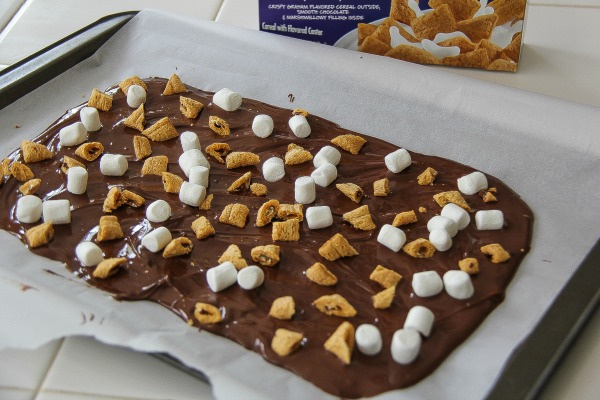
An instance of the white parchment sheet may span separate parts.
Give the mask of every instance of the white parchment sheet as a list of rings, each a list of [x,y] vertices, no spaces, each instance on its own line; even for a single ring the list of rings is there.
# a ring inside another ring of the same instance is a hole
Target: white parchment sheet
[[[472,166],[501,179],[523,197],[535,214],[532,249],[525,259],[508,290],[506,299],[486,320],[479,329],[430,376],[411,388],[380,395],[382,399],[452,398],[481,399],[490,388],[512,350],[524,339],[600,235],[600,109],[456,76],[443,68],[427,67],[209,22],[198,22],[144,10],[117,33],[95,55],[0,112],[2,157],[17,147],[22,139],[35,137],[66,110],[87,100],[92,87],[104,89],[132,75],[167,77],[175,71],[186,84],[213,91],[228,87],[247,97],[289,108],[301,107],[357,132],[376,136],[413,151],[446,157]],[[217,398],[272,398],[301,399],[330,397],[287,371],[264,362],[261,357],[227,340],[195,330],[158,305],[141,302],[120,302],[68,275],[62,264],[33,256],[15,237],[0,231],[0,347],[32,348],[58,337],[77,334],[92,335],[104,342],[128,346],[137,350],[166,352],[209,375]],[[290,104],[288,94],[296,98]]]

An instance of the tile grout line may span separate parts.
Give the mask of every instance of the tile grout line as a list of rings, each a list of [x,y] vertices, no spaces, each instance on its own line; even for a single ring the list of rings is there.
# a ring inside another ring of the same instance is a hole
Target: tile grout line
[[[49,373],[53,366],[59,353],[61,351],[65,341],[65,337],[60,339],[61,340],[59,345],[55,352],[53,357],[46,370],[43,377],[40,380],[38,385],[34,390],[34,396],[33,400],[36,400],[41,390],[48,378]]]
[[[0,45],[4,39],[20,18],[21,18],[32,2],[32,0],[25,0],[17,10],[14,14],[10,20],[6,25],[0,32]]]

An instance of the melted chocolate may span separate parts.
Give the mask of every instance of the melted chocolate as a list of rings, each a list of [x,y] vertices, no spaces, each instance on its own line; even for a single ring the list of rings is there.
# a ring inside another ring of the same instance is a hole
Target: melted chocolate
[[[465,196],[473,210],[502,209],[507,226],[498,231],[477,231],[474,222],[458,233],[450,250],[437,253],[430,259],[416,259],[402,252],[394,253],[376,242],[378,230],[360,232],[342,220],[342,214],[359,207],[334,187],[336,183],[350,182],[360,185],[367,194],[359,205],[368,205],[378,228],[392,221],[396,213],[426,207],[426,213],[417,213],[419,221],[403,227],[408,241],[428,237],[426,222],[441,211],[432,196],[439,192],[456,189],[456,179],[474,169],[446,159],[412,153],[412,166],[398,174],[389,173],[382,158],[398,148],[379,139],[364,136],[368,141],[357,156],[343,150],[337,180],[327,188],[318,187],[316,205],[330,205],[334,216],[333,227],[310,231],[305,222],[301,223],[301,239],[297,242],[281,242],[281,261],[276,267],[264,267],[265,281],[261,287],[247,292],[236,285],[214,294],[206,284],[205,273],[231,243],[237,244],[250,265],[250,248],[271,243],[271,226],[256,228],[255,223],[257,210],[269,197],[284,203],[294,203],[294,180],[313,171],[312,162],[286,167],[286,177],[275,183],[264,182],[259,166],[229,170],[208,156],[211,163],[209,193],[214,194],[211,211],[203,211],[180,203],[176,194],[165,194],[160,176],[141,176],[143,161],[135,160],[132,137],[140,133],[123,125],[123,121],[133,110],[127,106],[124,94],[114,86],[114,101],[110,112],[100,112],[103,129],[89,134],[89,141],[102,141],[106,153],[125,154],[129,161],[129,168],[124,177],[106,177],[99,172],[99,160],[85,163],[89,172],[88,190],[84,195],[73,195],[66,191],[66,178],[59,168],[63,155],[74,157],[75,147],[60,147],[57,131],[79,119],[79,106],[67,112],[36,139],[55,152],[54,159],[28,165],[43,184],[37,194],[43,199],[69,199],[72,205],[72,222],[67,225],[56,225],[54,241],[32,252],[66,263],[67,268],[89,284],[108,291],[121,300],[149,300],[162,304],[185,320],[192,319],[195,302],[211,303],[223,309],[224,321],[218,324],[198,327],[230,339],[260,354],[268,361],[294,372],[329,393],[349,398],[368,396],[412,385],[425,377],[439,365],[455,347],[464,341],[503,299],[504,292],[529,247],[533,216],[526,204],[497,178],[487,175],[490,187],[497,187],[498,203],[484,203],[479,195]],[[289,111],[246,98],[238,111],[226,112],[211,103],[212,94],[189,87],[185,96],[199,100],[206,106],[197,119],[187,119],[179,112],[179,95],[162,96],[166,81],[158,78],[147,80],[146,127],[167,115],[180,133],[189,130],[197,133],[204,148],[211,143],[227,142],[234,151],[253,151],[264,161],[273,156],[283,157],[289,143],[299,144],[314,154],[339,134],[353,133],[314,115],[307,116],[313,132],[306,140],[295,137],[288,127]],[[161,225],[145,220],[145,208],[122,207],[115,211],[126,237],[120,240],[99,243],[106,257],[127,256],[127,266],[108,279],[101,280],[91,277],[92,268],[82,267],[75,257],[74,247],[82,240],[94,240],[105,197],[110,187],[115,185],[142,195],[148,203],[162,198],[171,204],[173,216]],[[383,334],[383,349],[377,356],[367,356],[354,349],[351,364],[346,365],[323,348],[323,343],[344,319],[319,312],[311,303],[321,295],[340,293],[358,310],[357,316],[347,319],[356,327],[364,323],[376,324]],[[412,294],[411,279],[413,273],[432,269],[440,273],[457,268],[457,261],[467,256],[476,257],[480,264],[480,273],[471,277],[476,291],[469,300],[455,300],[444,292],[429,298],[420,298]],[[414,305],[424,305],[435,313],[435,324],[430,337],[424,338],[420,354],[411,365],[400,365],[392,360],[389,349],[393,332],[402,327],[408,311]],[[185,235],[193,240],[194,248],[190,255],[166,260],[140,246],[142,236],[157,226],[167,226],[175,237]],[[379,263],[402,274],[391,308],[384,310],[374,310],[370,297],[383,289],[368,276]],[[16,220],[15,211],[19,182],[7,177],[1,191],[0,227],[15,234],[25,242],[24,231],[35,224],[21,224]],[[318,248],[337,231],[345,236],[361,255],[330,262],[319,256]],[[302,332],[305,338],[297,351],[286,357],[277,356],[269,346],[275,330],[281,327]],[[247,193],[237,195],[226,193],[230,183],[247,171],[252,171],[252,181],[267,184],[267,197],[257,197]],[[244,203],[251,209],[247,225],[243,229],[221,223],[217,220],[225,204]],[[168,155],[168,170],[185,178],[177,162],[182,150],[178,139],[152,143],[153,155]],[[334,287],[319,286],[305,278],[304,271],[316,261],[324,263],[339,279]],[[290,322],[268,317],[272,300],[285,295],[294,296],[297,311]],[[273,135],[265,139],[257,138],[250,129],[255,114],[270,114],[276,123]],[[479,251],[480,245],[499,242],[511,253],[511,260],[495,265]],[[204,214],[216,229],[216,236],[198,241],[191,229],[191,221]],[[220,138],[207,127],[210,114],[226,119],[232,129],[230,137]],[[372,183],[384,177],[390,178],[391,195],[385,197],[372,197]],[[430,165],[440,173],[432,186],[418,186],[416,177]],[[15,161],[21,157],[18,149],[9,157]]]

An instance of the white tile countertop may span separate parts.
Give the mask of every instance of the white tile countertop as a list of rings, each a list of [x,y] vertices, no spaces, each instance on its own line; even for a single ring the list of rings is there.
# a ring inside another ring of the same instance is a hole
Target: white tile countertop
[[[213,399],[209,385],[149,355],[122,348],[106,345],[86,337],[70,337],[50,343],[36,350],[0,350],[0,399],[12,400],[29,399],[43,400],[60,399]],[[597,40],[600,34],[600,0],[536,0],[529,3],[520,68],[517,73],[500,73],[453,68],[451,72],[585,104],[600,107],[600,45]],[[173,13],[258,30],[258,0],[182,0],[174,1],[152,0],[0,0],[0,69],[12,64],[102,17],[116,12],[146,8],[160,9]],[[600,313],[596,312],[541,394],[540,399],[596,399],[600,386],[596,371],[600,370]]]

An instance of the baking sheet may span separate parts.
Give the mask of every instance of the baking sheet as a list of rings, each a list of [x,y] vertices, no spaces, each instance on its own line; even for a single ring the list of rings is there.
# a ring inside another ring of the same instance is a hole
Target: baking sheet
[[[600,121],[598,109],[456,76],[450,72],[216,24],[186,20],[147,10],[133,19],[91,58],[0,112],[0,122],[8,136],[0,148],[5,155],[18,146],[21,139],[34,137],[67,109],[86,100],[92,87],[105,88],[129,76],[167,76],[176,71],[189,84],[212,91],[228,86],[249,97],[290,108],[301,107],[361,133],[377,136],[411,150],[451,158],[501,178],[527,201],[536,215],[532,248],[508,290],[507,299],[462,346],[453,353],[435,373],[421,383],[401,392],[407,398],[448,398],[451,392],[462,398],[482,398],[490,388],[509,354],[533,327],[556,294],[600,235],[599,212],[594,205],[599,196],[599,145],[594,133]],[[245,398],[325,396],[318,389],[287,372],[262,361],[261,357],[223,339],[195,331],[169,312],[153,304],[118,302],[72,278],[66,279],[53,273],[68,275],[61,264],[33,256],[15,239],[0,231],[0,250],[6,255],[0,263],[0,299],[11,306],[0,308],[0,316],[5,322],[0,329],[0,347],[33,347],[59,336],[86,333],[106,342],[129,346],[142,351],[165,351],[209,375],[217,397],[228,398],[242,394]],[[465,369],[469,375],[469,385],[463,386]],[[295,102],[290,104],[288,94],[294,94]],[[381,398],[398,396],[392,391]],[[5,260],[20,260],[17,266]]]

